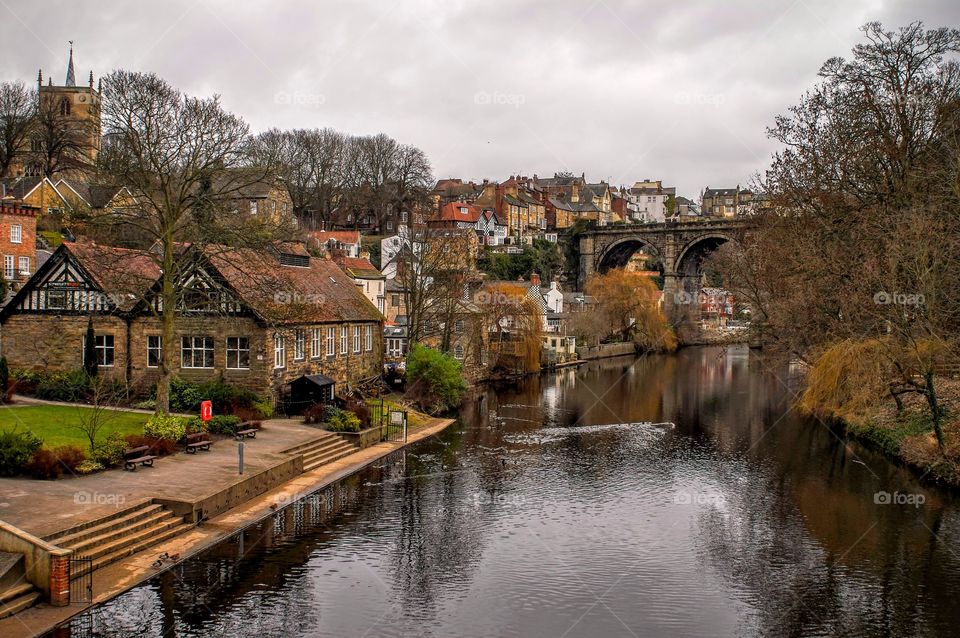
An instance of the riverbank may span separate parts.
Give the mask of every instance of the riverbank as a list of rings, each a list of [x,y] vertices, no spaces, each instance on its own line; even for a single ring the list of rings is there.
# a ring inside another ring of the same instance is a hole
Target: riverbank
[[[909,468],[922,480],[960,489],[960,379],[938,379],[938,391],[940,402],[946,413],[943,424],[946,447],[942,452],[938,447],[925,399],[917,395],[903,395],[904,410],[898,415],[892,403],[880,405],[863,413],[851,415],[833,415],[849,436],[866,445],[883,453],[892,460]]]
[[[407,442],[384,442],[363,449],[309,471],[298,474],[273,488],[249,499],[177,536],[94,572],[93,577],[94,598],[91,604],[56,607],[44,604],[33,607],[15,616],[0,620],[0,636],[13,638],[42,635],[95,605],[103,603],[148,580],[222,541],[242,529],[270,516],[279,509],[313,492],[324,489],[361,470],[372,463],[404,447],[439,433],[453,423],[454,419],[431,419],[427,424],[409,431]],[[241,483],[243,478],[233,477],[230,484],[220,485],[218,489],[226,490]],[[161,553],[176,559],[163,562],[160,570],[155,566]],[[181,475],[192,482],[197,475],[195,470]],[[84,479],[71,481],[75,490]],[[148,476],[148,472],[144,471],[128,477]]]

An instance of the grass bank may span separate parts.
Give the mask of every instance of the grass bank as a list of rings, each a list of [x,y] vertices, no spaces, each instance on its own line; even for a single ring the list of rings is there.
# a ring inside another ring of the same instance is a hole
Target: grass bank
[[[42,439],[45,447],[52,448],[64,445],[76,445],[85,450],[88,444],[87,437],[79,429],[83,416],[90,413],[92,409],[70,406],[44,405],[30,405],[26,406],[0,406],[0,428],[5,429],[19,428],[27,430]],[[116,431],[124,436],[130,434],[142,434],[144,425],[149,415],[144,413],[121,411],[117,410],[104,415],[104,424],[97,437],[105,437]]]

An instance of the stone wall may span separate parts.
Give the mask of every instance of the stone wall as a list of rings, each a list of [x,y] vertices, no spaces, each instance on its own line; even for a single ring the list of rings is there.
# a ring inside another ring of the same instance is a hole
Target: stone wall
[[[75,370],[83,368],[83,339],[87,329],[88,317],[80,315],[44,315],[14,314],[5,321],[2,328],[2,352],[11,368],[23,368],[38,371]],[[101,372],[120,379],[126,379],[127,325],[123,319],[109,316],[99,316],[94,319],[94,329],[97,334],[109,334],[114,336],[114,367],[100,367]]]

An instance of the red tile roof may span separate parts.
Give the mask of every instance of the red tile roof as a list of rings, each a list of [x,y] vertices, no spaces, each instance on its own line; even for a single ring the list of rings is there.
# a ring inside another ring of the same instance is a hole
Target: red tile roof
[[[160,276],[161,270],[154,257],[141,251],[101,245],[93,242],[63,242],[64,249],[70,253],[94,282],[102,291],[115,297],[115,302],[120,309],[129,310],[143,294]]]
[[[385,277],[368,259],[362,258],[340,257],[335,257],[334,261],[346,274],[354,278],[365,279],[385,279]]]
[[[452,202],[443,206],[440,213],[440,220],[445,221],[457,221],[474,223],[481,217],[481,209],[471,204],[463,202]],[[466,212],[461,211],[465,208]]]

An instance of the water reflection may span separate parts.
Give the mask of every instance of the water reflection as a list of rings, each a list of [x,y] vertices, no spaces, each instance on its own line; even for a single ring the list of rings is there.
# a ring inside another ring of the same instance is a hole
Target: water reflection
[[[782,370],[768,370],[745,348],[687,349],[675,356],[617,359],[528,380],[519,386],[489,391],[465,408],[458,423],[440,437],[395,454],[332,490],[311,496],[173,571],[74,622],[67,635],[146,636],[370,636],[823,635],[953,635],[960,616],[952,600],[960,573],[956,545],[957,505],[949,494],[920,487],[907,472],[846,441],[821,423],[801,419],[791,411],[796,383]],[[876,504],[877,492],[924,494],[922,507]]]

